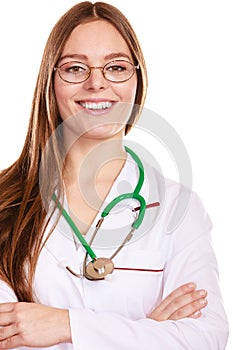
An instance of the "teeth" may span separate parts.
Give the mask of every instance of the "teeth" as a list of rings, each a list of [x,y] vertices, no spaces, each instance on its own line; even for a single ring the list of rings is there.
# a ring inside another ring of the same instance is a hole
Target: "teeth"
[[[104,102],[100,102],[96,103],[88,102],[80,102],[80,105],[85,108],[88,109],[97,110],[110,108],[111,107],[113,103],[112,103],[108,101]]]

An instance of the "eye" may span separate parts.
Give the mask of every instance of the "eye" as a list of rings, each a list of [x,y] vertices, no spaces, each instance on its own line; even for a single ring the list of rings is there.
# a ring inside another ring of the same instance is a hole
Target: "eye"
[[[109,64],[106,68],[107,71],[113,73],[120,73],[124,72],[127,68],[126,65],[118,63],[111,63],[113,64]]]
[[[88,71],[88,67],[84,64],[77,62],[69,62],[67,63],[66,63],[61,66],[61,70],[65,72],[66,73],[74,74],[75,75],[82,74]]]

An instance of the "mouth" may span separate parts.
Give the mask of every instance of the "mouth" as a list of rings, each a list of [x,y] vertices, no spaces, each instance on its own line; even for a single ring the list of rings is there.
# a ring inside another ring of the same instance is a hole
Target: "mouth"
[[[109,109],[113,106],[114,102],[110,101],[101,101],[97,102],[85,101],[78,101],[78,104],[84,108],[85,110],[94,111],[105,111]]]

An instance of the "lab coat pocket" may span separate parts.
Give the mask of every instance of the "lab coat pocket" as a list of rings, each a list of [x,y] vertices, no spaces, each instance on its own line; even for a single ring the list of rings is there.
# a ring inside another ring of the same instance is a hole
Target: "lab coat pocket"
[[[146,250],[134,250],[129,254],[122,257],[120,255],[118,260],[117,257],[114,263],[115,263],[115,270],[129,271],[140,272],[147,272],[156,273],[163,272],[164,262],[165,260],[164,255],[162,252]]]
[[[120,298],[125,307],[125,309],[131,319],[135,319],[142,318],[148,315],[157,304],[161,301],[162,291],[163,270],[165,263],[165,255],[162,251],[142,250],[134,250],[124,256],[119,254],[118,259],[114,260],[115,268],[113,278],[117,286],[118,294],[118,299]]]
[[[111,312],[116,313],[133,320],[145,318],[159,302],[161,302],[163,271],[165,261],[165,257],[162,251],[140,250],[131,249],[126,252],[123,251],[114,258],[114,264],[115,268],[110,278],[106,280],[94,281],[85,280],[84,286],[85,292],[85,302],[86,306],[97,312]]]

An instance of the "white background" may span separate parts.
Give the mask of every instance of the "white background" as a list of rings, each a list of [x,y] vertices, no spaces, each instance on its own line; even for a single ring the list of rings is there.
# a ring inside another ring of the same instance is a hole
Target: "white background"
[[[132,0],[113,0],[107,1],[122,10],[130,20],[141,42],[147,62],[149,74],[149,90],[146,106],[166,119],[176,130],[187,148],[192,164],[194,181],[193,188],[200,195],[214,223],[213,242],[219,264],[220,280],[224,301],[231,328],[233,323],[233,288],[232,277],[233,257],[232,235],[233,200],[232,181],[233,177],[232,162],[233,140],[232,142],[233,95],[233,2],[225,0],[151,0],[136,1]],[[0,64],[1,109],[0,118],[0,169],[7,167],[19,156],[24,141],[36,78],[45,42],[50,31],[57,20],[68,8],[77,2],[72,0],[42,0],[38,1],[20,0],[0,2],[0,43],[1,47]],[[158,152],[162,169],[167,176],[176,178],[176,171],[172,161],[160,145],[154,146],[154,152]],[[233,349],[233,338],[230,334],[227,350]]]

